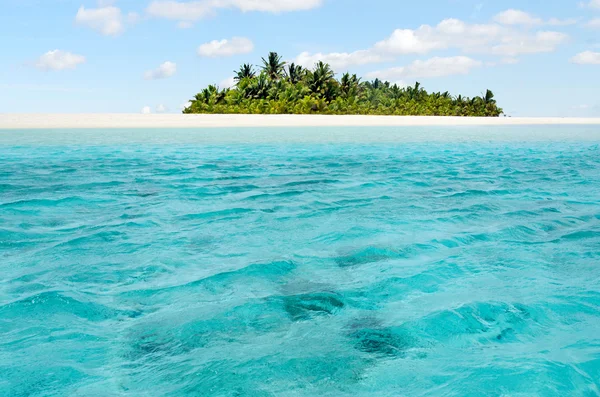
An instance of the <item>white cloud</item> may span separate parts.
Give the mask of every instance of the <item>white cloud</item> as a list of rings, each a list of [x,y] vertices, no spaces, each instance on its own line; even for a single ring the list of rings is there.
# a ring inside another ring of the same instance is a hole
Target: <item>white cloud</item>
[[[581,19],[575,18],[568,18],[564,19],[554,18],[550,18],[546,23],[547,25],[556,26],[567,26],[577,24],[580,20]]]
[[[426,78],[440,77],[452,75],[463,75],[468,74],[471,70],[482,66],[483,62],[464,56],[457,56],[455,57],[435,57],[424,61],[417,60],[406,66],[401,67],[397,67],[379,71],[375,71],[367,74],[367,78],[377,78],[394,81],[396,80]]]
[[[236,84],[234,77],[230,77],[224,80],[219,83],[219,87],[222,89],[225,89],[234,87]]]
[[[592,8],[600,9],[600,0],[590,0],[589,2],[585,3],[581,3],[582,6]]]
[[[441,22],[435,27],[424,25],[415,30],[397,30],[387,39],[376,44],[375,48],[381,51],[399,54],[421,54],[437,50],[456,48],[468,53],[490,53],[508,56],[515,56],[519,54],[529,54],[554,51],[558,46],[566,41],[568,36],[562,33],[545,31],[533,33],[495,24],[472,25],[456,19],[448,19]]]
[[[84,56],[75,54],[69,52],[58,50],[53,50],[44,54],[36,61],[35,65],[38,69],[45,70],[57,70],[75,69],[77,65],[85,63],[86,59]]]
[[[323,4],[323,0],[221,0],[213,3],[218,3],[230,7],[232,6],[238,8],[244,12],[253,11],[257,11],[277,13],[311,9],[319,7]]]
[[[116,36],[122,33],[124,29],[123,24],[123,20],[120,8],[112,6],[106,6],[93,9],[87,9],[83,6],[81,6],[76,14],[75,21],[78,25],[86,26],[99,32],[104,35]]]
[[[506,64],[508,65],[512,64],[516,64],[520,61],[516,58],[512,57],[507,57],[500,60],[501,65],[502,64]]]
[[[555,51],[558,46],[564,43],[568,40],[568,35],[559,32],[545,31],[541,31],[531,35],[522,35],[508,36],[502,39],[501,43],[491,46],[491,53],[508,57],[513,57],[524,54],[546,53]]]
[[[254,48],[254,44],[250,39],[243,37],[234,37],[230,39],[216,40],[200,45],[198,49],[198,55],[205,57],[229,57],[238,54],[246,54],[252,52]]]
[[[352,65],[360,65],[378,63],[390,60],[399,55],[418,54],[425,54],[436,51],[455,49],[467,54],[490,54],[497,55],[507,58],[514,58],[520,55],[555,51],[562,44],[568,40],[568,36],[564,33],[548,31],[531,32],[529,24],[523,28],[519,25],[504,25],[495,23],[481,24],[470,24],[457,19],[447,19],[434,26],[422,25],[416,29],[396,29],[389,37],[376,43],[371,48],[347,53],[320,53],[312,54],[304,51],[296,58],[296,62],[310,68],[318,59],[328,63],[335,69],[343,69]]]
[[[422,25],[418,30],[402,29],[397,29],[386,39],[375,44],[375,49],[381,52],[396,54],[423,54],[438,49],[442,49],[448,45],[443,38],[438,38],[434,37],[435,33],[435,29],[428,25]],[[460,21],[454,20],[455,22],[463,24]]]
[[[323,0],[200,0],[184,2],[173,0],[155,0],[147,7],[146,11],[149,15],[178,21],[186,21],[190,23],[215,14],[218,9],[237,9],[243,12],[255,11],[277,13],[312,9],[322,5]]]
[[[159,104],[158,106],[157,104],[156,111],[158,113],[164,113],[168,111],[168,109],[165,105],[161,104]]]
[[[162,79],[167,78],[172,76],[176,73],[177,67],[175,63],[168,61],[163,63],[156,69],[145,72],[144,79],[149,80]]]
[[[146,106],[142,108],[141,113],[144,114],[150,114],[151,112],[151,108],[148,106]]]
[[[600,52],[585,51],[576,55],[570,60],[572,63],[579,64],[587,64],[600,65]]]
[[[593,28],[594,29],[600,28],[600,18],[597,18],[590,20],[585,26],[589,28]]]
[[[190,107],[193,104],[189,101],[186,102],[180,105],[180,110],[182,110],[182,111]]]
[[[537,25],[542,24],[542,20],[540,18],[534,17],[528,13],[520,10],[510,9],[496,15],[494,18],[494,21],[506,25]]]
[[[334,69],[344,69],[350,66],[357,65],[361,65],[373,63],[379,63],[390,59],[371,50],[360,50],[350,53],[329,53],[325,54],[321,53],[310,54],[309,52],[304,52],[298,55],[294,61],[296,63],[307,68],[312,68],[319,60],[329,64]]]

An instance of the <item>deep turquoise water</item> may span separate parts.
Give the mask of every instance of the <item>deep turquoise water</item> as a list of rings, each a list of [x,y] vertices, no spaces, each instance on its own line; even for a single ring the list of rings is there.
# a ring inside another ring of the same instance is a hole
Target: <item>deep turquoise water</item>
[[[355,144],[181,145],[150,144],[70,145],[11,144],[5,134],[0,150],[0,396],[600,396],[600,141]]]

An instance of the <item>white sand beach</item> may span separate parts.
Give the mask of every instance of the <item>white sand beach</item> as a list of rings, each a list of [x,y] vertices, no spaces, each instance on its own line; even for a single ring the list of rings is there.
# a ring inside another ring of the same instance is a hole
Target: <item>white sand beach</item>
[[[229,115],[217,114],[195,115],[173,114],[0,114],[0,129],[45,129],[68,128],[207,128],[230,127],[307,127],[384,126],[477,126],[528,125],[600,125],[600,118],[554,118],[550,117],[530,118],[501,117],[497,118],[457,117],[403,116],[359,116],[317,115]]]

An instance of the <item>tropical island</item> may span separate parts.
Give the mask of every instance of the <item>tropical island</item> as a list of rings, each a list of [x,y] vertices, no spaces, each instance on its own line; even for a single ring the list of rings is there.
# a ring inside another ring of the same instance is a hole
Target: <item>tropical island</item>
[[[294,63],[286,64],[276,52],[271,52],[266,59],[262,58],[263,64],[257,72],[251,64],[244,64],[235,72],[235,85],[230,88],[221,89],[216,85],[210,85],[202,90],[190,100],[190,105],[182,111],[187,114],[201,113],[206,114],[318,114],[341,115],[391,115],[414,116],[462,116],[497,117],[504,113],[497,105],[493,92],[487,89],[483,95],[470,98],[459,95],[454,97],[448,92],[427,92],[418,82],[413,86],[404,87],[377,79],[370,81],[363,81],[355,74],[344,73],[339,80],[329,64],[320,61],[310,70]]]

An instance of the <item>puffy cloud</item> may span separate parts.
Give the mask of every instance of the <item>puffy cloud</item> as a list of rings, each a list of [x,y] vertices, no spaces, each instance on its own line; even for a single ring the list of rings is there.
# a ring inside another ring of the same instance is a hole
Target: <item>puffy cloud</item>
[[[165,105],[161,104],[159,104],[158,106],[157,104],[156,111],[158,113],[164,113],[168,111],[168,109]]]
[[[520,14],[520,24],[506,25],[496,23],[480,24],[470,24],[457,19],[447,19],[434,26],[423,25],[415,29],[396,29],[389,37],[376,43],[371,48],[348,53],[319,53],[313,54],[306,52],[301,53],[294,61],[310,68],[318,59],[328,63],[335,69],[342,69],[352,65],[360,65],[384,62],[390,60],[399,55],[420,54],[425,54],[436,51],[455,49],[467,54],[473,53],[499,55],[505,58],[514,58],[520,55],[555,51],[559,45],[569,40],[565,33],[546,31],[529,32],[528,25],[524,28],[519,27],[525,22],[539,22],[533,18],[528,20]],[[506,22],[513,13],[502,13]],[[516,23],[519,18],[513,18],[512,22]]]
[[[86,59],[84,56],[75,54],[69,52],[58,50],[53,50],[44,54],[36,61],[35,65],[38,69],[45,70],[58,70],[75,69],[77,65],[85,63]]]
[[[441,21],[437,26],[423,25],[416,30],[404,29],[397,29],[386,39],[376,43],[374,48],[381,52],[395,54],[424,54],[432,51],[453,48],[457,48],[467,51],[482,50],[491,42],[498,39],[507,33],[507,29],[495,24],[469,24],[457,19],[448,19]]]
[[[495,24],[472,25],[456,19],[446,19],[434,27],[425,24],[416,30],[395,30],[390,37],[376,44],[375,49],[384,52],[399,54],[422,54],[437,50],[456,48],[468,53],[490,53],[509,56],[553,51],[568,39],[567,35],[559,32],[543,31],[531,33]]]
[[[215,14],[218,9],[237,9],[243,12],[255,11],[277,13],[312,9],[322,5],[323,0],[199,0],[186,2],[174,0],[155,0],[147,7],[146,11],[149,15],[178,21],[186,21],[190,23]]]
[[[141,113],[144,114],[150,114],[151,112],[151,108],[149,106],[145,106],[141,109]]]
[[[506,25],[535,25],[542,24],[542,20],[540,18],[534,17],[528,13],[520,10],[510,9],[496,15],[493,20],[497,22]]]
[[[435,57],[424,61],[417,60],[406,66],[401,67],[397,67],[379,71],[375,71],[367,74],[367,77],[393,81],[407,79],[411,79],[440,77],[452,75],[463,75],[468,74],[471,70],[482,66],[483,62],[464,56],[457,56],[453,57]]]
[[[182,111],[188,108],[192,105],[192,102],[190,101],[188,101],[180,105],[180,110],[182,110]]]
[[[176,73],[177,67],[175,63],[168,61],[163,63],[156,69],[145,72],[144,79],[149,80],[162,79],[167,78],[172,76]]]
[[[170,1],[154,1],[147,7],[146,12],[150,15],[156,17],[160,17],[168,19],[183,21],[195,21],[210,15],[214,13],[214,8],[211,2],[205,1],[182,2],[176,1]]]
[[[318,53],[312,54],[308,52],[304,52],[298,55],[294,61],[294,62],[307,68],[312,68],[319,60],[329,64],[334,69],[344,69],[350,66],[357,65],[361,65],[373,63],[379,63],[390,59],[371,50],[360,50],[350,53],[326,53],[328,54]]]
[[[600,52],[585,51],[576,55],[570,60],[572,63],[579,64],[587,64],[600,65]]]
[[[250,39],[242,37],[234,37],[230,39],[216,40],[200,45],[198,49],[198,55],[205,57],[229,57],[238,54],[246,54],[252,52],[254,48],[254,44]]]
[[[122,33],[124,29],[123,24],[123,17],[120,9],[110,5],[105,6],[93,9],[87,9],[83,6],[80,7],[75,18],[75,22],[79,25],[86,26],[101,33],[102,35],[116,36]]]

